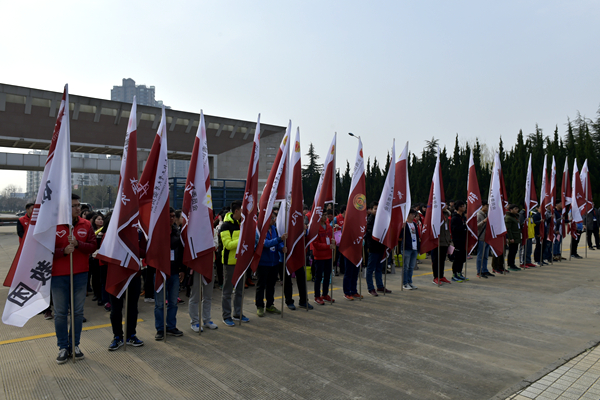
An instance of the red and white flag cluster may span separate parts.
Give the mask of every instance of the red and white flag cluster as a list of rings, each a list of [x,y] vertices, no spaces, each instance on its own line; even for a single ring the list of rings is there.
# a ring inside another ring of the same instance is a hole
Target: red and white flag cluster
[[[532,157],[530,153],[528,165],[526,182],[525,189],[525,205],[526,217],[525,222],[522,229],[522,243],[524,246],[528,238],[528,230],[529,218],[531,210],[538,205],[537,196],[535,188],[535,184],[533,179],[532,166]]]
[[[2,318],[3,323],[21,327],[31,318],[47,308],[50,302],[52,265],[58,225],[72,225],[71,192],[71,167],[69,101],[68,88],[66,84],[52,136],[49,150],[29,227],[24,240],[20,245],[4,285],[10,287]]]

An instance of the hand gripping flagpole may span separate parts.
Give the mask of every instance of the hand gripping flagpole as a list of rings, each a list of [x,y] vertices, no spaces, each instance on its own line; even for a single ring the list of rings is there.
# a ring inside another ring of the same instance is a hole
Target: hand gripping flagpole
[[[73,364],[76,360],[75,355],[75,325],[74,321],[75,317],[74,300],[74,284],[73,261],[73,252],[69,253],[70,259],[70,295],[71,317],[71,330],[72,350]],[[71,224],[70,229],[70,239],[73,240],[73,227]]]

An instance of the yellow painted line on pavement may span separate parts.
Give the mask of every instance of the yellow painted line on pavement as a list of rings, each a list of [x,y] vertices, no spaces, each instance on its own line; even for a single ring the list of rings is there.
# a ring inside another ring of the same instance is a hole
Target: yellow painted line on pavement
[[[2,341],[0,341],[0,345],[16,343],[33,340],[43,338],[52,337],[57,336],[53,331],[53,333],[42,334],[20,338],[13,339]],[[98,329],[109,327],[111,327],[111,324],[104,324],[102,325],[98,325],[86,327],[82,328],[83,331]],[[137,322],[143,322],[143,319],[138,319]]]

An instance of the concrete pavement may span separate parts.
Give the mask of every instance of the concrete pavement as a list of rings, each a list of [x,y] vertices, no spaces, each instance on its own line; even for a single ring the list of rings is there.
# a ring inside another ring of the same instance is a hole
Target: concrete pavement
[[[415,273],[414,281],[419,290],[401,292],[401,275],[388,275],[387,282],[392,294],[375,298],[368,295],[363,281],[364,301],[344,301],[341,290],[342,276],[334,278],[335,305],[316,306],[311,312],[285,310],[283,318],[267,314],[266,318],[257,318],[253,304],[254,290],[246,289],[244,309],[251,322],[240,327],[228,328],[221,321],[220,290],[214,290],[212,316],[220,328],[198,336],[190,330],[187,303],[179,307],[178,326],[185,334],[179,338],[169,337],[166,343],[154,341],[153,305],[139,300],[138,336],[146,342],[143,347],[110,352],[106,349],[112,338],[108,313],[87,298],[81,348],[87,359],[76,363],[56,364],[57,349],[53,323],[38,316],[29,321],[24,328],[0,325],[0,374],[2,385],[0,399],[33,398],[77,399],[81,398],[156,399],[168,398],[303,399],[472,399],[507,398],[525,393],[517,393],[558,368],[600,342],[599,251],[588,253],[589,259],[562,263],[485,279],[475,278],[473,260],[469,260],[466,271],[471,281],[438,287],[431,283],[430,261],[426,260]],[[1,227],[0,232],[0,279],[6,275],[18,243],[13,227]],[[8,289],[0,288],[0,307],[4,307]]]

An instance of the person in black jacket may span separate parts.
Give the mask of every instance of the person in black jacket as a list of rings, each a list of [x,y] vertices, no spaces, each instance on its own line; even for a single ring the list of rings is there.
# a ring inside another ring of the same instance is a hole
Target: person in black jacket
[[[385,289],[382,277],[382,265],[381,261],[385,251],[385,246],[377,241],[373,240],[372,236],[376,213],[377,212],[378,202],[371,203],[372,210],[369,216],[368,215],[365,239],[365,244],[369,252],[368,262],[366,274],[366,281],[369,293],[373,296],[377,297],[379,292],[391,293],[391,290]],[[377,288],[376,290],[373,284],[373,273],[375,273],[375,277]]]
[[[466,262],[466,250],[467,232],[466,219],[464,215],[466,211],[466,205],[464,201],[460,200],[455,202],[455,211],[452,216],[451,223],[451,234],[455,249],[453,253],[454,259],[452,267],[453,273],[452,281],[459,282],[463,282],[469,280],[462,273],[464,263]]]
[[[156,331],[155,340],[164,340],[164,297],[166,290],[167,304],[166,333],[171,336],[183,336],[183,332],[176,328],[176,318],[178,307],[178,302],[179,286],[185,275],[185,267],[183,263],[183,244],[181,240],[179,226],[176,224],[175,211],[171,206],[170,210],[171,226],[170,242],[171,256],[170,268],[171,275],[164,281],[162,289],[155,293],[155,306],[154,310]],[[157,271],[156,277],[161,273]]]

